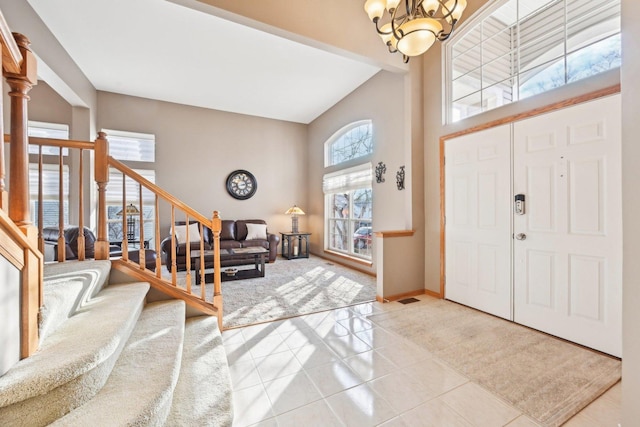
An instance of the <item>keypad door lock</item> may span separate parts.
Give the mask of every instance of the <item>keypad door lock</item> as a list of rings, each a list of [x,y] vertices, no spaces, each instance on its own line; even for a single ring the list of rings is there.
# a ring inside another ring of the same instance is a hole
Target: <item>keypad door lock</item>
[[[525,195],[523,194],[516,194],[514,200],[514,213],[517,215],[524,215],[525,213]]]

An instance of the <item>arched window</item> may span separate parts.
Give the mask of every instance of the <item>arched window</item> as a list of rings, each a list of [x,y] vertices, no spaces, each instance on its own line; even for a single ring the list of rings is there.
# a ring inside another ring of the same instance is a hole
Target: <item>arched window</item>
[[[370,260],[372,256],[372,246],[373,242],[372,229],[373,214],[372,207],[372,166],[370,161],[362,164],[331,171],[323,176],[323,191],[325,195],[325,249],[349,256]],[[349,124],[338,131],[325,143],[325,167],[338,165],[356,159],[371,155],[373,151],[372,121],[364,120]]]
[[[445,55],[446,73],[447,119],[449,123],[513,102],[517,101],[620,66],[621,62],[620,19],[620,0],[499,0],[490,3],[446,44]]]
[[[325,167],[336,165],[371,154],[373,151],[373,141],[372,124],[371,120],[364,120],[352,123],[344,127],[334,134],[325,144]]]

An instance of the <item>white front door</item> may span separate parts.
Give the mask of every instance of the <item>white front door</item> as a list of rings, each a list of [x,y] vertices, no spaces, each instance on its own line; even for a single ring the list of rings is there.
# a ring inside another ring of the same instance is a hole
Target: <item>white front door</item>
[[[514,195],[523,194],[525,198],[525,215],[514,215],[514,321],[616,356],[621,356],[622,257],[620,95],[606,98],[514,123]]]
[[[507,319],[511,319],[511,182],[510,170],[511,160],[511,125],[506,125],[448,140],[445,145],[445,190],[446,276],[445,297],[449,299]]]

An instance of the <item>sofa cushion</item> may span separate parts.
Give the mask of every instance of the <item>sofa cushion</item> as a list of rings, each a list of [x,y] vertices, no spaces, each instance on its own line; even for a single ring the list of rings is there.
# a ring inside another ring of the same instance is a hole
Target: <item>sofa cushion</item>
[[[189,239],[190,242],[200,242],[200,227],[198,223],[190,223],[188,227]],[[175,225],[174,230],[178,244],[186,243],[187,239],[187,225]]]
[[[221,240],[235,240],[236,234],[236,221],[232,220],[222,220],[222,227],[220,237]]]
[[[223,241],[221,240],[220,244],[220,248],[222,249],[226,249],[241,248],[242,246],[241,242],[240,242],[233,240],[227,240]]]
[[[266,228],[266,224],[258,224],[246,223],[247,231],[248,229],[246,240],[266,240],[267,238]]]
[[[269,245],[270,245],[268,240],[246,240],[241,242],[242,243],[242,247],[262,247],[266,249],[269,249]]]
[[[265,220],[254,219],[250,220],[236,220],[236,229],[237,233],[236,236],[236,240],[241,241],[246,240],[248,232],[246,224],[248,223],[255,224],[266,224]]]

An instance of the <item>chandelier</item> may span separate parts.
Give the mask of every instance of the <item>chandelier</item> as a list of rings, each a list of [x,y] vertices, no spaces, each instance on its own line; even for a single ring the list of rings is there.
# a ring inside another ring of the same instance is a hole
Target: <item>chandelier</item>
[[[410,57],[420,55],[427,51],[436,40],[444,41],[451,35],[467,4],[467,0],[367,0],[364,7],[369,17],[376,26],[376,30],[391,53],[400,52],[403,56],[403,61],[407,63]],[[381,20],[385,14],[385,9],[390,17],[387,23],[382,24]]]

